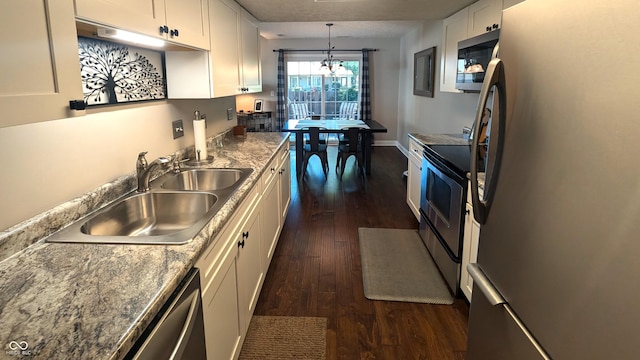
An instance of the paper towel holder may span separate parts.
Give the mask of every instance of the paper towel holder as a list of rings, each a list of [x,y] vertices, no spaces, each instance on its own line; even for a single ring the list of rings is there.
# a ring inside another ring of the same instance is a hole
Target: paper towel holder
[[[213,163],[214,159],[215,158],[211,155],[207,155],[206,159],[202,159],[198,160],[198,158],[197,154],[194,154],[194,159],[190,159],[185,162],[186,165],[191,166],[198,166],[205,165]]]

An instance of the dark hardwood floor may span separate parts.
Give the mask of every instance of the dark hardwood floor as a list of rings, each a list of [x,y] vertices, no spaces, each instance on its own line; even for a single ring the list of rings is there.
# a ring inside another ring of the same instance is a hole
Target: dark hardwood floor
[[[395,147],[375,147],[373,153],[373,170],[366,180],[362,180],[355,171],[354,158],[349,158],[342,182],[335,173],[336,147],[329,147],[330,173],[325,182],[318,157],[312,157],[304,180],[297,180],[292,166],[292,200],[287,218],[255,311],[255,315],[284,316],[315,316],[328,318],[327,341],[327,359],[464,359],[466,350],[468,306],[464,300],[456,299],[454,305],[437,305],[369,300],[364,297],[358,237],[358,227],[401,228],[418,228],[418,223],[406,203],[406,183],[401,174],[407,167],[407,158]],[[296,163],[292,150],[292,164]]]

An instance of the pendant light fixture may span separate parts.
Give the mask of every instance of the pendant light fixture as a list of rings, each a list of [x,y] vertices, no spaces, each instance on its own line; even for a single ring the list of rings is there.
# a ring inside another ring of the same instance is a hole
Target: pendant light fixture
[[[320,72],[324,75],[328,76],[331,75],[335,75],[337,71],[339,73],[344,71],[345,69],[343,65],[343,61],[336,59],[334,61],[332,51],[335,47],[331,47],[331,27],[335,24],[331,23],[326,24],[329,30],[329,36],[328,49],[326,53],[327,57],[321,61]]]

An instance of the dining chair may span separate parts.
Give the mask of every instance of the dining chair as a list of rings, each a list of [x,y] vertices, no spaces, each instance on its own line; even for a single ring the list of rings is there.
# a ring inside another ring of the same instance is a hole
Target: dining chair
[[[355,119],[357,112],[358,107],[358,103],[356,102],[342,102],[340,108],[339,113],[340,113],[339,117],[342,119],[347,119],[351,120]]]
[[[361,174],[364,174],[363,169],[363,162],[364,164],[363,154],[362,137],[360,132],[362,128],[354,127],[347,128],[346,139],[338,143],[338,151],[336,163],[336,171],[340,170],[340,174],[339,178],[342,179],[346,164],[347,159],[351,156],[355,156],[357,168]]]
[[[329,167],[328,163],[328,159],[326,139],[322,138],[326,135],[320,133],[320,130],[325,128],[315,127],[303,128],[303,130],[308,130],[309,139],[303,144],[303,161],[302,168],[304,169],[302,175],[306,172],[307,165],[311,156],[315,155],[319,157],[321,162],[324,174],[326,180]]]

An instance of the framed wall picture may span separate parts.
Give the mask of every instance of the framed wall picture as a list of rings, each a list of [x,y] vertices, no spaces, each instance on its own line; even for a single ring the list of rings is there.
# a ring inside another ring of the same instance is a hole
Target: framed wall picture
[[[166,99],[165,63],[164,56],[162,52],[86,37],[78,37],[78,46],[82,84],[84,99],[88,106],[114,104],[143,101]]]
[[[434,97],[435,69],[435,61],[436,47],[432,47],[421,51],[414,54],[414,81],[413,94],[415,95],[429,97]]]
[[[262,112],[263,110],[263,100],[261,99],[255,99],[254,104],[254,112]]]

